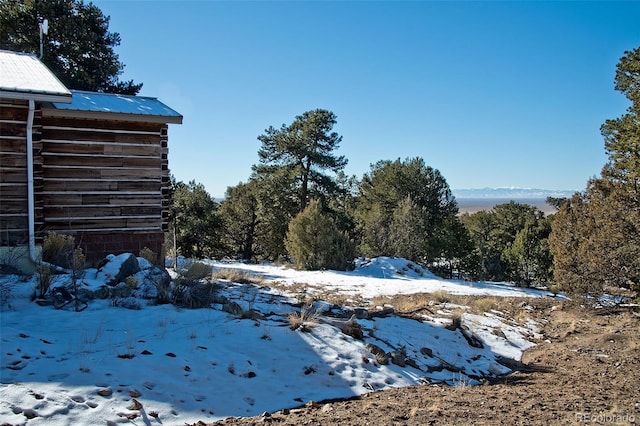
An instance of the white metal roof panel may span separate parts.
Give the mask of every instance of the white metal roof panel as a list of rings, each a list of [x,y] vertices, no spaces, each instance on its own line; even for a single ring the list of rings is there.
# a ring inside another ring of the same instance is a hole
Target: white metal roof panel
[[[26,95],[38,100],[53,100],[52,96],[59,96],[62,103],[65,97],[70,97],[71,93],[45,65],[38,59],[34,55],[3,50],[0,50],[0,90],[3,96],[12,97],[13,93],[17,97],[23,97]]]
[[[161,117],[167,118],[169,122],[182,122],[182,115],[169,107],[156,98],[128,95],[72,90],[72,102],[68,104],[62,103],[53,103],[54,109],[87,112],[94,112],[124,114],[128,114],[140,116]]]

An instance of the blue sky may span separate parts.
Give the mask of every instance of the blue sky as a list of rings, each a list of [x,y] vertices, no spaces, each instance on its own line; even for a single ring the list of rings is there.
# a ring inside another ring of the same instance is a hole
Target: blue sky
[[[640,46],[640,2],[573,2],[289,1],[109,1],[93,1],[110,18],[110,30],[120,33],[123,42],[116,50],[126,67],[122,79],[145,83],[140,95],[155,96],[184,115],[184,124],[170,126],[170,169],[178,180],[202,182],[213,197],[223,197],[226,188],[248,180],[260,146],[257,137],[268,127],[291,123],[297,115],[319,107],[336,113],[338,122],[334,129],[344,138],[337,153],[349,159],[345,172],[361,177],[376,161],[419,156],[442,173],[452,189],[514,186],[526,188],[582,190],[590,177],[598,175],[606,159],[599,127],[607,119],[622,115],[629,102],[613,89],[614,67],[625,51]]]

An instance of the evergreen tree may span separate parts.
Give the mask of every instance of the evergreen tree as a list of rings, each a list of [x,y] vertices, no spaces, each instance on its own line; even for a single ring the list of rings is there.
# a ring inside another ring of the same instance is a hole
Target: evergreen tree
[[[221,204],[219,214],[223,224],[221,228],[221,232],[226,254],[232,257],[250,261],[254,256],[256,235],[258,223],[258,201],[255,194],[255,184],[251,182],[246,184],[240,183],[236,186],[227,188],[225,199]]]
[[[276,173],[269,175],[254,175],[250,181],[255,187],[255,196],[257,200],[257,205],[256,248],[256,253],[261,257],[273,261],[277,260],[282,256],[286,255],[285,240],[289,222],[295,217],[297,209],[297,200],[291,188],[291,180],[285,175]]]
[[[622,117],[606,121],[601,129],[608,158],[599,178],[590,180],[584,192],[573,196],[571,200],[562,206],[553,224],[550,244],[555,260],[554,277],[560,288],[571,293],[598,295],[605,291],[608,286],[629,288],[640,292],[640,66],[640,48],[636,48],[623,56],[617,66],[615,88],[620,91],[631,101],[631,105]]]
[[[269,127],[264,134],[258,137],[262,144],[258,152],[260,164],[254,165],[251,180],[256,182],[256,194],[259,204],[259,224],[260,245],[268,258],[274,259],[286,253],[284,243],[289,221],[304,209],[311,198],[326,201],[337,193],[339,189],[334,174],[340,173],[348,162],[345,158],[334,154],[343,138],[331,130],[336,123],[336,116],[331,111],[316,109],[296,117],[291,125],[282,125],[280,129]]]
[[[191,181],[187,184],[180,182],[176,183],[170,203],[170,217],[174,226],[179,254],[188,257],[203,258],[216,255],[220,248],[219,237],[220,220],[218,214],[218,204],[207,192],[202,184]]]
[[[470,215],[466,212],[461,218],[474,243],[479,261],[477,273],[480,279],[489,280],[499,280],[504,279],[504,272],[501,263],[502,249],[494,235],[497,228],[495,212],[491,211],[482,210]]]
[[[434,248],[439,247],[437,239],[438,233],[448,218],[455,217],[458,211],[457,205],[446,181],[439,171],[425,165],[424,160],[419,157],[402,161],[380,161],[371,167],[371,171],[362,178],[356,214],[361,241],[361,251],[367,256],[390,255],[398,255],[393,240],[392,233],[407,235],[412,234],[422,242],[422,247],[414,255],[423,262],[428,263],[434,260],[439,254]],[[406,221],[411,217],[420,216],[420,220],[411,219],[414,229],[401,230],[393,226],[395,212],[396,222]],[[405,202],[404,206],[397,210]],[[409,204],[407,197],[411,200]]]
[[[109,17],[103,15],[100,9],[91,3],[86,4],[81,0],[0,0],[0,49],[30,53],[40,56],[40,24],[44,19],[48,19],[48,33],[44,35],[42,60],[61,81],[67,87],[72,89],[136,95],[143,86],[132,81],[120,81],[119,77],[123,72],[124,66],[113,49],[121,43],[120,34],[108,31]]]
[[[425,222],[425,215],[422,208],[416,205],[409,194],[396,206],[393,211],[389,228],[389,244],[392,251],[395,256],[402,257],[412,261],[420,261],[425,252],[427,242],[425,241],[424,237],[427,233],[427,225]]]
[[[479,268],[478,272],[481,279],[501,281],[507,279],[528,287],[531,283],[543,284],[549,280],[552,267],[552,260],[548,243],[548,236],[551,231],[549,219],[545,218],[544,213],[533,206],[512,202],[496,205],[491,211],[482,211],[469,215],[464,215],[462,219],[474,242],[479,260]]]
[[[296,214],[304,210],[310,198],[322,199],[336,190],[335,179],[326,172],[338,173],[343,170],[347,162],[344,156],[336,156],[333,152],[339,148],[342,137],[331,130],[336,123],[336,117],[334,113],[320,108],[312,111],[308,111],[296,117],[292,124],[287,126],[283,124],[280,129],[269,127],[264,134],[258,137],[262,144],[258,152],[260,164],[252,166],[254,171],[257,175],[276,175],[288,178],[291,182],[290,188],[295,191],[298,200]]]
[[[551,224],[550,220],[542,218],[535,218],[537,219],[527,221],[522,229],[518,231],[512,244],[505,249],[503,256],[508,266],[508,270],[511,280],[522,286],[527,287],[534,283],[540,285],[547,283],[551,279],[552,265],[553,260],[549,248],[548,238],[551,231]]]
[[[316,200],[311,200],[307,207],[290,222],[286,242],[287,251],[292,257],[296,268],[307,270],[317,270],[324,269],[345,270],[352,269],[355,256],[354,246],[349,240],[345,233],[339,230],[334,221],[329,215],[323,212],[320,202]]]

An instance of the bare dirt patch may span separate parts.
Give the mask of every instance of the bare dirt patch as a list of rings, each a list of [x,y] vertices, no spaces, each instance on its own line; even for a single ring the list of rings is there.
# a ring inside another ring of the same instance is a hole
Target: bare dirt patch
[[[596,312],[573,304],[540,299],[527,301],[534,308],[530,313],[533,318],[540,323],[546,340],[525,352],[521,362],[513,365],[518,371],[493,383],[477,386],[417,386],[374,392],[349,400],[317,402],[310,402],[303,407],[288,409],[251,418],[229,418],[213,424],[219,425],[244,425],[269,423],[285,425],[371,425],[375,424],[396,425],[456,425],[463,424],[486,425],[504,424],[535,425],[596,424],[640,424],[640,317],[637,312],[623,311]],[[521,308],[514,304],[512,314],[517,315]]]

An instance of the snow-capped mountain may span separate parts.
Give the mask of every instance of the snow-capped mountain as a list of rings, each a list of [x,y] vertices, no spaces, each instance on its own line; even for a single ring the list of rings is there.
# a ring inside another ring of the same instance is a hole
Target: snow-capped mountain
[[[544,199],[549,196],[554,197],[570,197],[577,191],[573,190],[552,190],[532,188],[501,187],[503,188],[487,188],[465,189],[453,189],[452,192],[455,197],[459,199],[471,198],[514,199]]]

